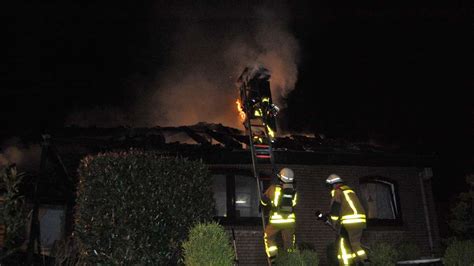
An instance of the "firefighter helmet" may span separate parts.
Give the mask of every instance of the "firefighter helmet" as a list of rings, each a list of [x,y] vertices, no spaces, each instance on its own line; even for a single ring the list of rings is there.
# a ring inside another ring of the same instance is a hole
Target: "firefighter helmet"
[[[293,182],[294,178],[294,173],[292,169],[288,168],[284,168],[282,169],[281,169],[278,175],[277,175],[281,181],[286,182],[284,183],[289,183]]]
[[[331,174],[326,180],[326,184],[332,185],[338,183],[342,183],[344,182],[342,178],[336,174]]]

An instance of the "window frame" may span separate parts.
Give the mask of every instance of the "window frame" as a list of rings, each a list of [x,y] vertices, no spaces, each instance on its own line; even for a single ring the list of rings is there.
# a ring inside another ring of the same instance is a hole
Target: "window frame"
[[[250,177],[254,178],[253,172],[249,170],[243,169],[221,168],[210,168],[211,175],[224,175],[226,178],[226,201],[227,215],[226,217],[220,216],[214,216],[214,219],[223,225],[250,226],[254,226],[262,224],[261,209],[259,209],[259,217],[236,217],[236,184],[235,179],[237,175],[241,175]],[[255,186],[257,185],[255,180],[254,182]],[[260,181],[265,185],[264,181]]]
[[[399,188],[398,183],[394,180],[380,176],[366,176],[359,178],[359,187],[364,184],[372,183],[377,184],[382,184],[390,186],[391,198],[392,199],[391,203],[396,211],[395,215],[396,219],[385,219],[371,218],[367,218],[367,224],[370,228],[370,226],[403,226],[403,220],[401,204],[400,205]]]

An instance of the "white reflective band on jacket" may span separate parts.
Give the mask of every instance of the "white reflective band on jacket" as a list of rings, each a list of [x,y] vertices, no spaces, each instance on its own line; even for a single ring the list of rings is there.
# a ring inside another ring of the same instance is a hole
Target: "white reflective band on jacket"
[[[352,215],[348,215],[342,216],[341,223],[344,224],[364,223],[366,223],[366,215],[362,214],[354,214]]]
[[[294,207],[296,205],[297,201],[297,194],[296,192],[292,201],[292,206]]]
[[[276,207],[278,206],[280,198],[281,192],[281,188],[277,186],[275,189],[274,199],[272,201],[273,206]]]
[[[274,212],[270,217],[270,223],[273,224],[279,224],[294,223],[295,221],[295,214],[293,213],[290,214],[286,217],[285,217],[281,215],[276,212]]]
[[[351,198],[351,194],[355,195],[354,191],[350,189],[344,189],[346,190],[342,190],[345,199],[353,212],[353,214],[343,215],[341,218],[341,224],[345,224],[366,223],[366,215],[364,214],[359,214],[357,209],[352,199]]]

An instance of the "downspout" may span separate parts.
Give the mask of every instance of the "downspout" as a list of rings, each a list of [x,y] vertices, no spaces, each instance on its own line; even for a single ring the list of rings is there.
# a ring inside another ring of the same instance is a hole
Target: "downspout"
[[[427,228],[429,245],[430,253],[433,257],[434,255],[434,251],[433,253],[434,248],[433,241],[432,231],[427,202],[425,190],[425,181],[431,179],[432,175],[432,169],[430,168],[424,168],[422,172],[419,173],[420,188],[422,199],[422,200],[424,211],[425,220]]]

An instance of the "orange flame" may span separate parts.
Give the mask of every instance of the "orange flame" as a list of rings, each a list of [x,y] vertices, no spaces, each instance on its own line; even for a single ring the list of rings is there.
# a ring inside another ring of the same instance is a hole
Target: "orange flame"
[[[239,113],[241,121],[245,121],[246,117],[246,115],[242,108],[241,102],[238,100],[236,100],[237,109]]]

